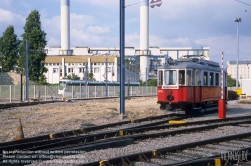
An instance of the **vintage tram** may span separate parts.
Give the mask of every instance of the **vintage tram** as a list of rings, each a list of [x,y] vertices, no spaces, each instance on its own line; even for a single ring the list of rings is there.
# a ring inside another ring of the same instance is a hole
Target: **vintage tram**
[[[184,113],[188,114],[196,112],[203,112],[216,109],[218,105],[218,101],[221,97],[221,69],[220,65],[216,62],[205,60],[203,55],[185,55],[176,60],[169,58],[166,63],[162,66],[158,68],[158,101],[156,102],[160,104],[160,109],[167,109],[168,111],[172,111]],[[224,94],[226,100],[227,93],[227,89],[226,72],[224,69],[223,76]]]

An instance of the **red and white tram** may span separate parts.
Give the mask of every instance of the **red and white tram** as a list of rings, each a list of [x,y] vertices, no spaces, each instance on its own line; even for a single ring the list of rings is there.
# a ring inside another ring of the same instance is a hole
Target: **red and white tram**
[[[221,70],[220,65],[216,62],[210,61],[203,59],[203,55],[185,55],[178,59],[179,60],[168,59],[168,63],[158,68],[158,102],[161,109],[166,109],[170,111],[182,112],[188,114],[197,111],[203,112],[208,111],[213,109],[217,109],[218,101],[221,97]],[[226,71],[224,71],[223,78],[225,100],[227,95],[226,91],[227,91]]]

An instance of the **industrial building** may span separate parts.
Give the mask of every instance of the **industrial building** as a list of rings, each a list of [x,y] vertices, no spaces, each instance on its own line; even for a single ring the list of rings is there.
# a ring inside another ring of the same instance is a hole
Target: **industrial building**
[[[73,73],[83,79],[85,76],[85,71],[92,72],[96,81],[103,81],[107,79],[109,81],[119,81],[120,67],[119,61],[120,53],[119,48],[96,48],[85,46],[70,47],[70,0],[61,0],[61,46],[45,48],[48,52],[48,53],[44,63],[48,70],[45,74],[48,83],[58,83],[59,80]],[[136,81],[140,80],[145,81],[151,78],[156,78],[157,67],[165,63],[168,57],[176,59],[183,55],[187,55],[202,54],[206,56],[206,59],[209,59],[209,47],[195,48],[188,47],[178,48],[174,48],[153,46],[149,46],[149,0],[141,2],[140,11],[140,48],[130,47],[125,47],[125,60],[127,58],[125,72],[125,80]],[[106,67],[106,58],[108,61],[108,72],[107,76],[105,75]]]

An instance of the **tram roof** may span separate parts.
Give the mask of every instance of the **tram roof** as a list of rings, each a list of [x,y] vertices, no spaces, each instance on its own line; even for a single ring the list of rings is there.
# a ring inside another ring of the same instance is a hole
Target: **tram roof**
[[[204,70],[215,71],[219,71],[221,70],[220,66],[212,65],[209,64],[207,63],[199,61],[197,62],[188,61],[190,62],[184,61],[178,61],[174,62],[174,64],[170,65],[168,65],[170,64],[161,66],[157,69],[197,69]]]

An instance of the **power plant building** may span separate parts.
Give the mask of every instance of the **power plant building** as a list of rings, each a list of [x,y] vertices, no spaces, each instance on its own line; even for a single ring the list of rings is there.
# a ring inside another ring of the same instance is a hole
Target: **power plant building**
[[[119,59],[119,48],[103,48],[83,46],[70,47],[70,0],[61,0],[61,46],[51,47],[46,48],[48,52],[45,62],[45,66],[48,70],[45,74],[48,83],[54,84],[59,82],[59,80],[73,74],[77,75],[80,79],[84,79],[86,71],[92,72],[96,81],[103,81],[107,79],[109,81],[119,81],[120,68]],[[130,47],[125,47],[126,68],[125,73],[125,81],[137,81],[141,80],[144,82],[152,78],[156,78],[157,71],[157,67],[165,63],[166,59],[170,57],[176,59],[183,55],[188,55],[203,54],[207,56],[206,59],[209,59],[208,52],[209,54],[209,47],[195,48],[188,47],[176,48],[149,46],[149,0],[141,2],[140,11],[140,48]],[[108,73],[106,77],[106,60],[108,61],[108,65],[107,69]]]

